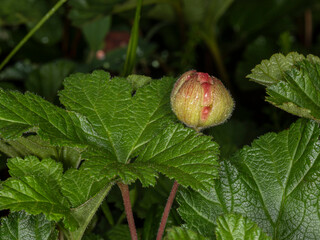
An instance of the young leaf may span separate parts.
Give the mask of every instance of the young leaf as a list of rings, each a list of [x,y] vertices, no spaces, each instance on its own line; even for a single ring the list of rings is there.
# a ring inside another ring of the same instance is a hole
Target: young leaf
[[[29,215],[23,211],[19,212],[15,212],[11,213],[8,217],[1,219],[0,232],[0,240],[24,240],[28,239],[29,240],[56,240],[58,236],[58,232],[55,228],[55,224],[45,219],[44,215]]]
[[[217,220],[217,227],[215,231],[216,233],[217,240],[231,239],[244,240],[271,240],[271,238],[266,235],[255,223],[248,219],[238,214],[224,214],[226,215],[219,216]]]
[[[303,117],[313,119],[318,121],[320,118],[319,108],[320,110],[320,96],[319,92],[320,88],[320,60],[317,56],[309,55],[306,58],[302,55],[295,53],[289,53],[286,57],[281,54],[276,54],[271,57],[270,60],[263,60],[261,64],[257,66],[252,70],[252,74],[247,76],[252,80],[264,85],[267,87],[267,93],[269,96],[265,99],[274,105],[290,113]]]
[[[35,157],[28,157],[25,159],[18,158],[10,159],[8,162],[9,172],[12,177],[3,182],[3,189],[0,190],[0,210],[9,209],[15,211],[24,210],[29,213],[34,214],[44,213],[49,220],[58,221],[63,218],[66,225],[70,227],[76,227],[77,223],[69,211],[70,205],[66,198],[60,193],[60,187],[62,176],[62,165],[57,163],[53,160],[49,159],[45,159],[41,162]]]
[[[267,88],[267,93],[269,96],[265,99],[270,102],[274,105],[290,113],[303,117],[314,119],[320,121],[320,64],[314,64],[304,60],[297,65],[299,69],[294,68],[288,72],[285,76],[285,80],[271,86]]]
[[[301,54],[296,53],[298,52],[293,52],[285,56],[281,54],[275,54],[271,56],[270,60],[264,60],[251,71],[252,73],[247,76],[251,80],[266,86],[269,86],[273,84],[277,83],[282,80],[285,74],[285,72],[289,70],[294,67],[296,63],[306,58]]]
[[[269,133],[254,141],[251,147],[245,147],[232,158],[221,163],[220,179],[215,181],[215,188],[208,192],[193,192],[189,190],[182,191],[178,198],[180,204],[179,213],[190,228],[197,229],[201,234],[214,238],[212,230],[216,225],[216,218],[223,213],[237,212],[257,223],[262,230],[275,239],[320,239],[320,232],[318,227],[320,223],[318,204],[317,200],[320,196],[318,185],[320,180],[320,144],[318,140],[320,133],[319,127],[314,121],[299,120],[286,130],[278,134]]]
[[[97,209],[107,193],[110,189],[111,185],[104,176],[100,176],[92,171],[70,169],[63,175],[62,165],[51,159],[45,159],[40,161],[35,157],[26,157],[25,159],[17,158],[9,159],[8,163],[9,171],[11,177],[2,183],[2,188],[0,191],[0,210],[5,209],[9,209],[17,211],[22,210],[32,214],[44,213],[49,220],[59,221],[62,217],[67,228],[74,229],[79,226],[76,232],[72,233],[77,235],[82,234]]]
[[[182,240],[180,239],[189,240],[205,240],[209,239],[203,236],[191,230],[179,227],[175,227],[168,230],[167,229],[167,234],[164,239],[165,240]]]

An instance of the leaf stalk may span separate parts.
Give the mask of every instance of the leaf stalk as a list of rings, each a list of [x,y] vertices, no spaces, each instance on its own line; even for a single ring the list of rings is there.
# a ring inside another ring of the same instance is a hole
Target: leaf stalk
[[[124,184],[125,183],[118,182],[118,186],[121,192],[125,209],[126,214],[132,240],[138,240],[135,223],[134,220],[131,205],[130,198],[130,194],[128,185]]]
[[[166,204],[163,214],[158,231],[156,240],[161,240],[164,232],[167,221],[170,211],[171,208],[177,192],[179,184],[176,180],[174,183],[171,191]]]

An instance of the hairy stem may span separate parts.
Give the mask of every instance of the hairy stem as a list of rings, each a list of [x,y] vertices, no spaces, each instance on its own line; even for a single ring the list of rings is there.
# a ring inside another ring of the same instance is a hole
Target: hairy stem
[[[120,189],[122,196],[126,214],[132,240],[138,240],[135,224],[134,220],[131,206],[129,189],[128,185],[118,182],[118,186]]]
[[[29,32],[16,46],[3,61],[0,66],[0,70],[4,67],[15,54],[30,38],[51,16],[60,8],[60,6],[64,4],[67,0],[59,0],[46,14]]]
[[[175,198],[176,192],[177,194],[178,187],[179,185],[177,181],[174,182],[174,183],[168,199],[164,210],[160,225],[158,231],[157,237],[156,240],[161,240],[165,229],[166,224],[170,211],[172,205]]]

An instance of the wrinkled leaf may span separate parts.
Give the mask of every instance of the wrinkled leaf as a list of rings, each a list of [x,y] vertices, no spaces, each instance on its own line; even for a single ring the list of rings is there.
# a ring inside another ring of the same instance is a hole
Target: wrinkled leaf
[[[253,221],[265,232],[274,239],[316,239],[320,238],[320,232],[318,227],[320,223],[318,202],[317,200],[320,196],[320,192],[318,187],[320,179],[320,144],[318,140],[320,133],[319,127],[314,121],[299,120],[286,130],[278,134],[269,133],[254,141],[250,147],[245,147],[229,160],[222,161],[221,166],[220,179],[215,181],[215,188],[208,192],[196,192],[188,190],[181,191],[178,200],[180,204],[179,212],[189,228],[196,229],[203,235],[214,238],[212,231],[216,226],[217,217],[223,213],[236,212]]]
[[[209,138],[172,122],[173,116],[170,106],[170,94],[174,78],[164,78],[160,80],[155,80],[134,91],[130,82],[124,78],[110,78],[109,74],[103,71],[95,71],[91,74],[74,74],[67,78],[64,83],[65,88],[60,93],[60,99],[67,109],[59,108],[31,93],[21,94],[17,92],[0,91],[0,133],[5,139],[16,138],[32,127],[36,127],[38,135],[56,145],[65,146],[86,147],[81,156],[86,160],[83,164],[83,168],[88,171],[92,170],[98,179],[103,175],[109,179],[121,178],[123,182],[129,184],[139,179],[143,186],[154,185],[159,172],[164,174],[171,179],[176,179],[180,184],[197,189],[207,189],[212,186],[213,180],[217,175],[218,165],[216,161],[218,152],[216,144]]]
[[[12,176],[2,183],[2,188],[0,191],[0,210],[7,209],[18,211],[23,210],[29,213],[34,214],[44,213],[48,219],[58,221],[63,218],[67,228],[74,229],[79,225],[88,224],[89,215],[93,216],[95,212],[93,209],[99,206],[99,201],[102,201],[111,186],[107,180],[101,175],[99,179],[97,173],[81,170],[71,169],[63,174],[62,165],[51,159],[45,159],[40,161],[35,157],[31,156],[24,159],[18,158],[13,158],[8,160],[9,173]],[[77,231],[73,234],[79,234]]]
[[[228,214],[218,217],[217,222],[216,234],[217,240],[233,239],[242,240],[271,240],[271,238],[261,231],[261,230],[255,223],[244,217],[238,214]]]
[[[15,212],[11,213],[8,217],[1,219],[0,232],[0,239],[3,240],[56,240],[58,236],[58,232],[55,228],[55,224],[45,219],[44,215],[30,215],[22,211],[20,212]]]
[[[170,178],[176,179],[181,185],[190,186],[195,189],[207,189],[211,187],[218,174],[218,168],[217,157],[219,152],[217,144],[212,141],[210,137],[202,136],[194,131],[181,125],[176,125],[169,128],[162,134],[153,139],[139,155],[136,161],[138,163],[144,163],[148,166],[162,173]]]
[[[270,60],[263,60],[260,65],[257,65],[247,77],[254,81],[266,86],[267,93],[269,96],[265,99],[274,105],[288,112],[298,116],[318,120],[320,119],[320,115],[319,111],[320,107],[320,96],[319,92],[320,88],[320,59],[317,57],[309,54],[306,58],[302,55],[295,53],[290,53],[286,56],[280,54],[276,54],[271,57]]]
[[[0,190],[0,209],[10,209],[16,211],[24,210],[29,213],[34,214],[44,213],[49,220],[58,221],[63,217],[65,222],[69,227],[73,227],[77,226],[75,220],[71,215],[69,208],[70,206],[66,198],[61,194],[60,189],[62,174],[62,165],[57,163],[53,160],[49,159],[45,159],[40,162],[36,157],[27,157],[26,159],[16,158],[10,159],[8,162],[9,172],[12,177],[3,182],[3,189]]]

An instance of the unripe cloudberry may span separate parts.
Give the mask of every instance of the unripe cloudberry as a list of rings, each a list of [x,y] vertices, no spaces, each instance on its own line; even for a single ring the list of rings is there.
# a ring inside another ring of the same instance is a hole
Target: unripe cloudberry
[[[220,80],[206,73],[196,72],[194,69],[185,73],[179,78],[175,84],[171,94],[171,103],[172,109],[180,121],[184,123],[188,126],[198,130],[221,124],[229,118],[234,108],[234,102],[228,90],[224,86]]]

